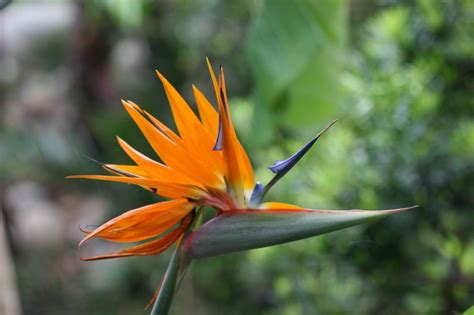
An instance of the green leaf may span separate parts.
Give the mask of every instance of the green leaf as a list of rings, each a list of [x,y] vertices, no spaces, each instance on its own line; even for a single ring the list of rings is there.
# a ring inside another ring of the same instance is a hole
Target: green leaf
[[[471,306],[471,307],[462,314],[466,315],[474,315],[474,306]]]
[[[323,36],[311,13],[311,6],[315,5],[309,1],[290,2],[282,0],[266,1],[260,13],[254,21],[250,31],[247,44],[248,48],[248,55],[258,84],[265,100],[272,100],[283,89],[302,71],[315,51],[322,43]]]
[[[274,0],[276,1],[265,1],[262,9],[256,17],[250,28],[247,44],[247,54],[256,82],[257,111],[255,116],[260,130],[268,130],[272,128],[273,123],[268,112],[279,112],[284,124],[291,126],[298,125],[313,126],[337,116],[337,106],[342,100],[342,95],[340,75],[344,65],[344,50],[346,41],[347,7],[345,0],[323,1],[311,1],[307,0],[295,1]],[[257,134],[264,142],[269,136]]]
[[[192,258],[200,258],[214,256],[239,251],[260,248],[284,243],[302,239],[338,230],[408,210],[415,207],[388,210],[314,210],[285,212],[279,211],[248,210],[225,212],[204,224],[201,228],[189,235],[186,241],[185,246]]]

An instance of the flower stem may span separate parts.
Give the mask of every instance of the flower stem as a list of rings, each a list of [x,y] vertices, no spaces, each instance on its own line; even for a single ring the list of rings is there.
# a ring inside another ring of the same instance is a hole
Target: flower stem
[[[182,240],[177,245],[169,264],[162,282],[159,292],[158,296],[152,308],[151,315],[164,315],[168,314],[169,309],[171,305],[176,288],[178,272],[181,259],[182,247]]]
[[[196,209],[197,215],[193,218],[193,222],[181,239],[177,241],[176,248],[170,261],[164,277],[161,284],[157,298],[154,303],[153,307],[151,311],[151,315],[164,315],[168,314],[174,295],[178,288],[180,283],[184,277],[186,271],[191,263],[191,259],[187,251],[183,249],[183,245],[185,242],[187,236],[196,226],[200,226],[202,224],[203,214],[201,207]]]

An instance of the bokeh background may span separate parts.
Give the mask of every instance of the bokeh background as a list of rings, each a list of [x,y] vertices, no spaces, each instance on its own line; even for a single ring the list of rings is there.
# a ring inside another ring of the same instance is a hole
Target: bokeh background
[[[142,310],[159,284],[170,255],[82,263],[78,257],[109,251],[112,245],[96,240],[79,250],[76,245],[82,236],[78,226],[99,224],[124,211],[158,200],[138,187],[111,183],[64,179],[69,174],[102,173],[102,169],[82,156],[115,163],[129,162],[114,140],[117,134],[146,153],[153,154],[121,106],[120,99],[131,99],[173,126],[165,96],[153,69],[160,69],[193,105],[191,83],[195,83],[211,98],[211,85],[204,58],[225,66],[232,113],[242,142],[249,152],[259,180],[264,183],[272,177],[266,166],[292,153],[334,117],[340,120],[317,144],[311,152],[267,197],[314,208],[353,208],[384,209],[419,204],[421,208],[385,220],[294,243],[196,261],[173,303],[172,314],[457,314],[474,303],[474,1],[464,0],[398,0],[252,1],[182,0],[0,1],[0,15],[0,313],[8,315],[29,314],[147,314]]]

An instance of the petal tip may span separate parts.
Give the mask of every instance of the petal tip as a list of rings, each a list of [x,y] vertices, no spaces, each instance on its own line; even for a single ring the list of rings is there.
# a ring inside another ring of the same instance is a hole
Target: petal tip
[[[395,209],[392,211],[397,212],[402,212],[418,208],[421,206],[417,204],[418,205],[415,205],[403,208]]]
[[[91,231],[90,233],[87,234],[89,235],[87,235],[79,242],[78,247],[80,247],[87,241],[91,239],[94,235],[94,233],[93,235]],[[82,232],[86,232],[85,231],[84,229],[80,227],[80,229]]]
[[[205,59],[208,66],[212,68],[211,62],[209,58],[206,56]]]
[[[415,209],[421,207],[418,205],[415,205],[407,207],[392,209],[383,210],[381,211],[389,214],[393,214],[405,212],[410,210]],[[365,210],[368,211],[372,211],[370,210]]]
[[[166,83],[168,83],[168,81],[165,77],[160,71],[156,70],[155,71],[155,72],[158,77],[162,83],[166,88]]]
[[[87,238],[85,238],[79,242],[78,247],[80,248],[87,240]]]
[[[312,139],[296,152],[291,156],[287,159],[283,160],[277,160],[273,165],[268,167],[274,174],[282,174],[282,176],[290,170],[310,149],[321,136],[337,122],[337,119],[330,122]]]

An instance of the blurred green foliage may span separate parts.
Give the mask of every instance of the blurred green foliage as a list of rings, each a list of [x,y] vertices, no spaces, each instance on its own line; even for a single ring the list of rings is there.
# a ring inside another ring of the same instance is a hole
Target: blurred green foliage
[[[41,182],[53,194],[69,189],[82,194],[98,193],[108,198],[115,208],[106,218],[157,199],[136,188],[104,183],[68,182],[65,189],[61,177],[78,172],[94,173],[100,169],[82,159],[81,152],[112,163],[127,161],[114,141],[115,133],[147,153],[151,152],[119,106],[119,97],[133,99],[169,124],[171,116],[152,69],[158,68],[191,100],[191,81],[211,96],[211,88],[204,61],[204,55],[225,67],[234,119],[242,142],[249,150],[258,180],[265,183],[272,175],[264,166],[293,153],[332,118],[340,120],[316,145],[313,151],[269,194],[267,200],[278,200],[313,208],[357,208],[380,209],[421,204],[419,209],[384,221],[294,243],[197,261],[192,267],[173,305],[173,314],[450,314],[464,311],[474,304],[474,111],[474,47],[473,2],[468,0],[358,1],[203,1],[94,1],[82,3],[82,22],[103,44],[105,66],[114,92],[104,99],[97,90],[85,88],[66,92],[66,99],[75,99],[78,111],[73,131],[55,133],[51,126],[38,119],[28,130],[11,128],[0,135],[1,176],[10,183],[27,179]],[[127,314],[140,312],[165,270],[169,253],[156,258],[137,258],[83,264],[80,276],[64,282],[47,266],[61,257],[65,249],[49,252],[18,248],[15,257],[23,307],[26,314]],[[68,68],[66,48],[52,55],[43,63]],[[13,95],[22,82],[13,82],[5,90]],[[76,253],[75,243],[69,242],[67,252]],[[81,54],[81,58],[98,58],[98,48],[93,55]],[[140,57],[131,58],[136,48]],[[45,283],[53,289],[44,292]]]
[[[286,0],[266,1],[252,23],[246,43],[249,63],[255,79],[256,106],[256,116],[254,120],[254,128],[259,130],[252,139],[260,145],[272,139],[275,126],[293,126],[297,124],[303,127],[312,127],[316,124],[323,124],[337,113],[337,106],[341,101],[342,90],[339,83],[339,76],[343,66],[346,36],[347,5],[345,1],[299,1],[290,5]]]

